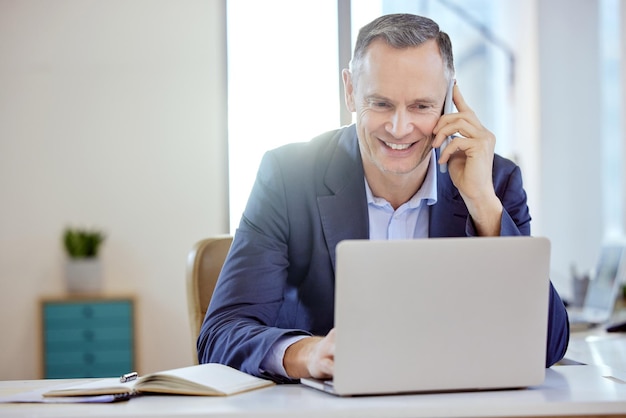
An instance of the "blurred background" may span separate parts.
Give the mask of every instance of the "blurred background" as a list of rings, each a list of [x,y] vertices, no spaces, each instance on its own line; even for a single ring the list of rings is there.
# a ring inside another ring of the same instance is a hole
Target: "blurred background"
[[[144,373],[187,365],[193,362],[185,284],[187,254],[197,240],[212,235],[235,232],[263,152],[287,142],[306,141],[322,132],[352,122],[343,105],[340,71],[347,66],[358,28],[383,13],[408,12],[432,17],[452,38],[459,88],[484,125],[497,134],[497,151],[521,165],[533,220],[532,235],[549,237],[552,243],[552,280],[564,298],[571,297],[571,270],[586,271],[594,268],[602,243],[622,237],[625,222],[624,123],[626,28],[626,6],[618,0],[392,0],[21,0],[0,0],[0,354],[0,380],[43,378],[42,300],[67,297],[64,275],[66,257],[61,240],[66,226],[102,229],[106,235],[100,254],[104,295],[130,297],[134,302],[134,355],[137,371]]]

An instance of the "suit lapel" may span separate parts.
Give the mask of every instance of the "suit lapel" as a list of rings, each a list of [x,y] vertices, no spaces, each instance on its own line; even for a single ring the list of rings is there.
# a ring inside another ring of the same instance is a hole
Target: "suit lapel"
[[[464,202],[458,190],[453,184],[448,173],[441,173],[437,167],[437,187],[438,199],[436,205],[430,206],[429,227],[429,237],[445,237],[464,236],[468,212]],[[437,151],[437,158],[439,157]]]
[[[367,239],[369,235],[368,209],[364,181],[364,173],[354,125],[343,131],[336,147],[331,155],[324,178],[324,183],[328,190],[318,192],[317,200],[325,240],[334,268],[335,264],[335,247],[341,240],[350,239]]]

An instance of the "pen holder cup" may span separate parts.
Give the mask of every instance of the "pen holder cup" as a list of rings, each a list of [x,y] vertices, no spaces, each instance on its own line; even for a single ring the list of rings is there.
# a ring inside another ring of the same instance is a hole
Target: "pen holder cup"
[[[589,276],[585,275],[585,276],[572,277],[572,296],[571,305],[574,307],[582,307],[586,296],[587,290],[589,283]]]

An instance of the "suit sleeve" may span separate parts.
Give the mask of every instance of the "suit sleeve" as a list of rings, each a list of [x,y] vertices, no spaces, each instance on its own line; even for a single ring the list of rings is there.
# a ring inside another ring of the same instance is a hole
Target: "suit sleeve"
[[[245,211],[219,278],[197,342],[199,363],[217,362],[228,365],[253,375],[270,378],[276,381],[284,381],[282,377],[266,375],[260,369],[261,363],[275,342],[285,335],[307,335],[304,331],[296,329],[282,329],[275,325],[281,309],[286,285],[288,262],[286,239],[287,230],[281,174],[277,164],[273,164],[271,155],[266,154],[260,168]]]
[[[546,358],[546,367],[550,367],[562,359],[566,352],[569,340],[569,322],[566,309],[558,293],[550,282],[550,302],[549,307],[548,330]]]

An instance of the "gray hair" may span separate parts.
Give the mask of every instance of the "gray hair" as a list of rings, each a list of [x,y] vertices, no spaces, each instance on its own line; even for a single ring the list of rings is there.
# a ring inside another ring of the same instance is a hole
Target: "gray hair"
[[[350,63],[350,69],[353,79],[356,79],[359,67],[369,45],[376,39],[383,39],[389,46],[399,49],[418,46],[431,39],[435,39],[438,45],[440,53],[444,62],[446,79],[450,80],[454,75],[453,53],[450,38],[446,33],[440,30],[438,24],[429,18],[410,14],[390,14],[379,17],[360,29],[355,46],[353,57]]]

